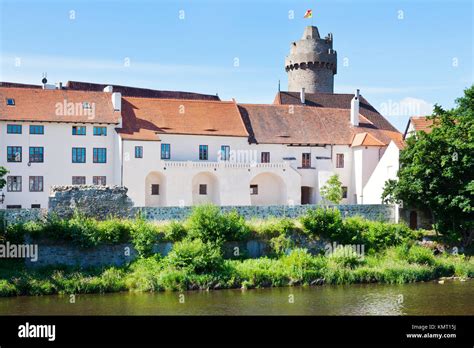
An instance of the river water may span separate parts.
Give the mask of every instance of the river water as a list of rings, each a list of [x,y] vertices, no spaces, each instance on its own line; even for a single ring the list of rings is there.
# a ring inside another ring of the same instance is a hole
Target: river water
[[[455,281],[447,281],[443,284],[431,282],[397,285],[388,285],[376,284],[278,288],[243,290],[192,291],[187,292],[125,293],[77,295],[74,303],[70,303],[70,295],[52,296],[0,298],[0,315],[474,315],[474,281],[469,280],[465,282]]]

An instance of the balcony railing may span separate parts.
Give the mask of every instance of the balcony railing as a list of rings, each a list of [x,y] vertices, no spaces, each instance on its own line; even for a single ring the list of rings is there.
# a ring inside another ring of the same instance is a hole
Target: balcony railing
[[[240,168],[244,169],[257,168],[289,168],[290,164],[287,162],[263,163],[243,163],[224,161],[214,162],[186,161],[163,161],[162,164],[166,167],[196,168]]]

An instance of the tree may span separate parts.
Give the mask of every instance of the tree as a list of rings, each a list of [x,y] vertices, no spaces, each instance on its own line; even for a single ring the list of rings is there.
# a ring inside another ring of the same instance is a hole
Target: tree
[[[0,167],[0,189],[1,189],[5,186],[6,182],[6,179],[5,181],[4,177],[8,172],[4,167]]]
[[[335,204],[339,204],[342,199],[342,195],[343,191],[342,188],[342,184],[339,179],[339,177],[337,174],[333,174],[323,186],[320,191],[321,195],[324,200],[329,201]]]
[[[434,228],[440,233],[452,240],[457,242],[461,241],[464,246],[469,246],[473,239],[474,231],[474,85],[464,91],[464,96],[456,100],[456,108],[447,111],[435,104],[434,114],[429,117],[435,122],[430,133],[421,131],[407,139],[406,147],[400,152],[400,168],[398,172],[398,181],[387,181],[382,198],[386,202],[403,201],[405,205],[431,210],[434,222]]]

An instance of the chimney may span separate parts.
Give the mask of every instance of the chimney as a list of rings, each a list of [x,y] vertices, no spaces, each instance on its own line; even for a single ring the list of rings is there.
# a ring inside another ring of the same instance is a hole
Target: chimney
[[[121,93],[119,92],[116,92],[112,93],[112,102],[114,110],[115,111],[121,111]]]
[[[56,85],[56,89],[61,90],[63,87],[62,82],[57,82]]]
[[[305,88],[301,88],[300,95],[300,100],[302,104],[305,104]]]
[[[355,126],[359,126],[359,89],[357,89],[355,94],[351,102],[351,107],[350,120],[352,125]]]
[[[104,92],[112,93],[113,91],[113,86],[109,85],[107,86],[103,89],[103,93]]]

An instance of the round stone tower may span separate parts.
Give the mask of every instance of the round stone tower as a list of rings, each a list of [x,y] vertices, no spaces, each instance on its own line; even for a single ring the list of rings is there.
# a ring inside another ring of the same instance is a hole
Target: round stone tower
[[[333,38],[331,32],[322,40],[316,26],[306,26],[302,39],[291,44],[290,53],[285,60],[285,68],[288,74],[288,91],[299,92],[304,87],[306,93],[324,92],[325,93],[333,93],[334,89],[334,76],[337,72],[337,55],[335,50],[333,50]]]

